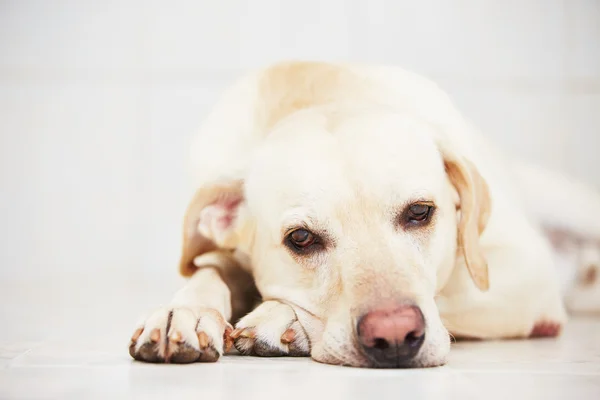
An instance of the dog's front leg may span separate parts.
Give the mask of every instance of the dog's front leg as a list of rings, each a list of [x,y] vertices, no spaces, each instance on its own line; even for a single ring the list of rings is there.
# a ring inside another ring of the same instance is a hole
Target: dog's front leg
[[[258,296],[250,276],[242,270],[232,258],[224,254],[207,255],[203,259],[211,261],[211,264],[202,264],[181,290],[177,292],[169,306],[160,308],[152,313],[139,324],[131,339],[129,350],[131,356],[138,361],[165,363],[215,362],[232,344],[229,334],[233,328],[228,322],[232,317],[237,317],[251,309],[252,303]]]

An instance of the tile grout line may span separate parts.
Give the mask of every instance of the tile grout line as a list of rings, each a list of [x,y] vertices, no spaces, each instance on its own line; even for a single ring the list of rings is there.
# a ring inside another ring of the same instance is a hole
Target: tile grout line
[[[6,368],[7,368],[11,369],[16,367],[12,365],[14,362],[30,353],[31,352],[35,349],[41,347],[44,343],[45,342],[41,342],[34,345],[32,346],[23,352],[19,354],[13,358],[7,363]]]

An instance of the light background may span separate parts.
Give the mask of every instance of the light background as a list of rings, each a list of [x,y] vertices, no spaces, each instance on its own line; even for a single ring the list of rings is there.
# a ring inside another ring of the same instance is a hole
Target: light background
[[[397,64],[433,78],[452,95],[464,114],[510,153],[600,185],[600,0],[430,0],[426,1],[366,0],[239,1],[235,0],[166,1],[0,0],[0,279],[14,280],[77,275],[92,285],[98,270],[133,279],[175,273],[180,241],[180,221],[187,197],[184,158],[189,140],[222,89],[247,69],[289,58],[354,61]]]

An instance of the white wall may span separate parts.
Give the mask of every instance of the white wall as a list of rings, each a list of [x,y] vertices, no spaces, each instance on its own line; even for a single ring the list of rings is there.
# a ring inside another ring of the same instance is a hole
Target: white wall
[[[188,139],[224,86],[243,70],[284,58],[302,58],[399,64],[436,79],[452,94],[463,111],[509,151],[600,185],[600,162],[596,156],[600,146],[600,1],[590,0],[432,0],[426,1],[364,0],[243,1],[239,0],[165,1],[3,0],[0,9],[0,279],[78,273],[93,280],[93,270],[120,271],[132,278],[138,270],[174,274],[180,237],[179,224],[186,197],[183,157]]]

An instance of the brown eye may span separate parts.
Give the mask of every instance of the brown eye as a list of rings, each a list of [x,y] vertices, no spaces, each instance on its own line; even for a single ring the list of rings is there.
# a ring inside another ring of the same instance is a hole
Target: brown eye
[[[423,203],[416,203],[409,206],[406,210],[404,214],[404,220],[406,224],[411,225],[420,225],[427,222],[432,213],[432,211],[434,208],[432,205]]]
[[[303,229],[299,229],[294,231],[288,236],[291,243],[293,245],[298,249],[302,249],[309,246],[315,242],[315,237],[312,233],[307,230]]]

